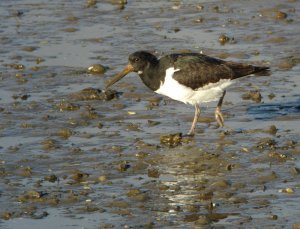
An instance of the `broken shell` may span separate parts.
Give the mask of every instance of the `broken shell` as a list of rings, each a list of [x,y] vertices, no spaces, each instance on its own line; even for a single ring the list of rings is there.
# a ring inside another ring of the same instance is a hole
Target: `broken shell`
[[[136,115],[136,112],[132,111],[128,111],[128,113],[127,111],[128,115]]]
[[[293,189],[289,187],[288,188],[280,189],[279,192],[284,193],[294,193],[294,189]]]

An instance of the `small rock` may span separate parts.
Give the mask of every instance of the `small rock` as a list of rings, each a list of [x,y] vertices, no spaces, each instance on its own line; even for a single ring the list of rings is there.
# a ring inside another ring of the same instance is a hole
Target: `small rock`
[[[25,68],[25,66],[21,64],[7,64],[9,65],[5,65],[7,66],[14,69],[19,70],[24,70]]]
[[[148,177],[157,178],[159,178],[160,174],[158,170],[153,168],[154,169],[148,169]]]
[[[170,187],[167,185],[160,185],[159,188],[159,190],[164,191],[168,190]]]
[[[64,139],[67,139],[72,136],[73,133],[72,132],[70,129],[65,128],[60,130],[57,132],[57,135]]]
[[[96,7],[97,1],[98,0],[87,0],[86,6],[88,7],[86,8]]]
[[[213,196],[213,192],[209,191],[211,192],[204,192],[199,194],[199,199],[202,200],[211,200]]]
[[[141,158],[142,159],[148,156],[150,154],[143,152],[138,152],[134,155],[138,158]]]
[[[3,213],[2,214],[2,219],[7,220],[11,219],[11,218],[13,215],[13,213],[9,212],[5,212]]]
[[[53,183],[58,180],[57,176],[53,174],[52,174],[48,176],[45,176],[44,178],[45,180]]]
[[[197,214],[189,214],[191,215],[186,215],[184,218],[184,222],[193,222],[199,219],[199,215]]]
[[[151,127],[161,124],[160,123],[159,121],[148,120],[147,123],[148,121],[148,126]]]
[[[276,134],[278,130],[276,126],[274,125],[272,125],[269,127],[270,128],[265,131],[268,133],[274,135]]]
[[[276,144],[277,144],[275,140],[270,138],[262,138],[257,144],[257,148],[264,150],[265,149],[274,149],[276,148]]]
[[[300,229],[300,223],[295,223],[297,224],[293,224],[292,229]]]
[[[275,94],[273,93],[272,93],[268,95],[268,98],[271,100],[275,98]]]
[[[41,143],[44,147],[44,149],[51,150],[49,149],[54,149],[58,148],[58,142],[56,140],[52,139],[47,139],[41,142]]]
[[[278,218],[278,216],[276,215],[271,215],[270,219],[271,218],[273,220],[277,220]]]
[[[175,147],[179,145],[181,145],[182,141],[182,135],[181,133],[178,133],[174,134],[164,135],[160,136],[160,140],[161,144],[166,145],[170,147]]]
[[[284,70],[288,70],[294,67],[295,65],[295,63],[294,63],[289,60],[283,60],[281,61],[277,64],[277,65],[279,69]]]
[[[287,14],[287,13],[280,11],[279,10],[276,14],[276,19],[283,20],[281,19],[286,19],[288,15]]]
[[[140,124],[132,123],[128,123],[126,126],[126,131],[135,131],[140,132],[141,130],[140,126],[138,125]]]
[[[74,32],[78,31],[77,30],[76,28],[70,27],[71,28],[67,28],[63,29],[63,31],[71,33]]]
[[[27,47],[23,47],[22,50],[28,52],[32,52],[36,50],[37,48],[38,47],[30,46],[25,46]]]
[[[127,192],[127,196],[130,197],[135,196],[140,194],[142,192],[138,189],[131,189]]]
[[[28,191],[24,194],[19,196],[18,199],[18,201],[22,202],[26,202],[30,200],[34,200],[39,199],[46,194],[44,193],[33,190],[29,190],[31,191]]]
[[[129,207],[129,205],[127,202],[123,201],[120,201],[117,200],[113,201],[107,205],[110,207],[125,208],[127,208]]]
[[[109,101],[119,96],[119,94],[117,91],[109,89],[104,91],[102,91],[99,89],[93,88],[89,87],[91,88],[86,88],[77,93],[74,93],[72,96],[77,99],[80,100],[98,100]]]
[[[287,147],[291,148],[295,148],[295,147],[297,144],[297,142],[292,140],[289,140],[286,144]]]
[[[195,224],[200,226],[201,225],[206,225],[210,223],[211,221],[205,216],[199,216],[197,220],[196,219]]]
[[[233,164],[230,164],[226,165],[226,170],[231,171],[234,166]]]
[[[56,106],[59,110],[59,111],[63,112],[64,111],[75,111],[80,109],[80,106],[69,102],[67,102],[63,100],[64,101],[62,101],[58,104]]]
[[[19,171],[17,171],[20,176],[29,177],[31,177],[33,173],[32,170],[32,168],[28,166],[28,167],[21,168]]]
[[[218,181],[217,181],[211,184],[210,187],[212,190],[219,189],[224,189],[229,187],[230,185],[230,183],[226,180],[220,180]]]
[[[67,17],[66,16],[65,20],[70,22],[74,22],[78,20],[79,18],[75,16],[72,15]]]
[[[160,103],[161,100],[163,100],[159,97],[150,97],[152,98],[148,99],[148,103],[147,107],[150,111],[151,110],[155,107],[158,107]]]
[[[126,161],[124,161],[120,163],[117,168],[119,168],[117,169],[121,172],[127,171],[126,170],[131,167],[129,163]]]
[[[71,176],[71,180],[72,179],[77,182],[80,182],[86,178],[90,176],[89,175],[88,173],[85,173],[79,170],[75,170]]]
[[[97,127],[100,129],[102,129],[104,125],[100,122],[97,124]]]
[[[234,38],[231,38],[224,34],[223,34],[219,36],[218,40],[221,45],[224,45],[229,42],[234,40]]]
[[[291,174],[296,175],[300,174],[300,169],[296,167],[295,167],[291,169],[290,172]]]
[[[256,91],[250,91],[242,95],[242,99],[247,100],[252,100],[256,102],[256,103],[260,103],[262,98],[261,94],[260,92],[255,90]]]
[[[99,175],[98,179],[100,182],[104,182],[107,181],[107,177],[104,175],[100,176]]]
[[[272,172],[272,173],[268,175],[262,176],[256,178],[255,181],[260,184],[264,184],[268,182],[276,180],[278,177],[276,173],[274,172]]]
[[[270,157],[275,159],[279,161],[286,161],[287,160],[287,156],[284,154],[276,152],[271,152],[267,155]]]
[[[87,73],[98,75],[101,74],[104,74],[106,71],[106,69],[103,65],[99,64],[93,64],[95,65],[91,65],[89,68],[88,66]]]
[[[39,57],[37,57],[35,61],[37,65],[38,64],[39,64],[45,61],[43,58]]]

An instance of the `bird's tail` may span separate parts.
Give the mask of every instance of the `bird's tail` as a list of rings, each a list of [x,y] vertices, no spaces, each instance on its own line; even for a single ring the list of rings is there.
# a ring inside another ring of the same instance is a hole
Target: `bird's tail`
[[[261,76],[267,76],[271,74],[270,68],[265,66],[253,66],[254,68],[254,72],[252,74],[258,75]]]
[[[270,75],[270,68],[265,66],[255,66],[246,64],[242,64],[233,62],[227,62],[226,65],[230,68],[231,68],[234,73],[233,79],[237,78],[252,74],[259,75]]]

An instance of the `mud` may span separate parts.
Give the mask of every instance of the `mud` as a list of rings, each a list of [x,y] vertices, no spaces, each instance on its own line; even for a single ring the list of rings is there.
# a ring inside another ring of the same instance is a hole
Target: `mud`
[[[299,75],[300,51],[299,42],[300,6],[299,1],[241,1],[237,0],[221,1],[85,1],[20,1],[12,0],[0,2],[0,56],[0,207],[0,228],[179,228],[298,228],[300,224],[299,213],[300,167],[299,126],[300,112]],[[219,129],[214,119],[215,103],[203,104],[195,138],[185,136],[190,127],[194,112],[192,107],[155,94],[147,89],[136,75],[130,74],[108,91],[104,90],[106,81],[126,65],[128,55],[137,50],[148,50],[159,56],[172,52],[199,52],[228,60],[270,66],[272,73],[268,76],[250,76],[242,79],[228,89],[223,106],[226,127]]]

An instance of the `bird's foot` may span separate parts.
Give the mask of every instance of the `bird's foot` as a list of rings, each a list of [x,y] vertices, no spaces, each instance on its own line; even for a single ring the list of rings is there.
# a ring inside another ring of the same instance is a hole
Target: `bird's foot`
[[[195,135],[194,129],[192,132],[191,130],[185,135],[182,136],[187,137],[194,137]]]
[[[188,133],[183,136],[187,137],[194,137],[195,135],[195,125],[192,125],[192,126],[188,132]]]
[[[223,127],[224,125],[224,120],[223,115],[220,109],[220,107],[217,107],[215,111],[215,118],[217,122],[219,125],[219,127]]]

